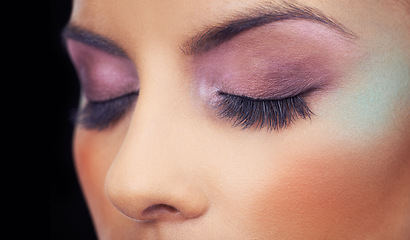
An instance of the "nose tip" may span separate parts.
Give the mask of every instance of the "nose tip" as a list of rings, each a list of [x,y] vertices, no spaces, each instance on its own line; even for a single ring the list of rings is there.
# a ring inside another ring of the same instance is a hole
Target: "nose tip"
[[[106,194],[113,206],[124,215],[136,221],[183,221],[200,217],[207,211],[208,205],[208,201],[202,190],[193,184],[185,181],[181,182],[175,181],[163,181],[161,179],[154,177],[149,182],[145,177],[144,181],[133,178],[129,179],[124,182],[124,175],[117,179],[111,175],[105,185]]]
[[[206,201],[197,196],[198,197],[187,197],[182,195],[174,197],[168,197],[166,200],[160,201],[161,197],[149,196],[142,194],[134,195],[136,194],[113,194],[111,190],[110,193],[107,193],[109,199],[116,209],[120,211],[124,215],[136,221],[168,221],[187,220],[197,218],[204,214],[207,209]]]

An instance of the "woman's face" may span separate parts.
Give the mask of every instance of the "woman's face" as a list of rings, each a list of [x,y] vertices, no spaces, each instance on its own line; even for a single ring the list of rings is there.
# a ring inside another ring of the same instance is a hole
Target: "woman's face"
[[[294,1],[230,0],[220,1],[160,0],[75,0],[70,22],[64,33],[68,50],[79,75],[82,87],[82,98],[74,140],[75,164],[100,239],[409,239],[410,233],[410,1],[339,0],[335,1],[307,0]]]

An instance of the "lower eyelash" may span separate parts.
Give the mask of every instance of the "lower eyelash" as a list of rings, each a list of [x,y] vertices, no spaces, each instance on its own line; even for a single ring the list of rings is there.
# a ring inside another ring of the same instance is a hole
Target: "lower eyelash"
[[[294,121],[298,118],[307,119],[305,118],[310,118],[313,113],[300,95],[275,100],[255,99],[243,96],[238,96],[225,93],[219,92],[221,98],[216,105],[219,109],[219,115],[223,118],[233,121],[233,126],[239,126],[244,129],[254,127],[258,129],[266,127],[270,130],[277,130],[286,128]]]
[[[81,124],[87,129],[93,129],[102,130],[106,129],[109,125],[114,123],[122,117],[129,109],[135,101],[139,93],[132,93],[120,97],[105,101],[91,101],[87,103],[85,107],[77,112],[73,118],[76,124]]]

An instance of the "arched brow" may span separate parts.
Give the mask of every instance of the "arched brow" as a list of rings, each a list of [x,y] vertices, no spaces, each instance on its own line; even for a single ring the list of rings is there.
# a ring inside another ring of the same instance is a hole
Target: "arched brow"
[[[125,51],[120,46],[110,39],[100,35],[88,30],[81,28],[77,26],[68,24],[62,31],[62,36],[63,44],[66,45],[67,39],[72,39],[78,41],[106,52],[113,55],[119,56],[130,59],[129,58]]]
[[[200,32],[188,40],[181,46],[181,50],[187,55],[193,55],[203,53],[210,50],[231,39],[240,33],[250,29],[259,27],[266,24],[278,21],[294,19],[302,19],[315,21],[319,23],[324,24],[337,31],[344,37],[353,39],[358,37],[353,32],[331,17],[328,16],[318,9],[299,4],[287,2],[283,2],[280,4],[267,4],[250,9],[246,9],[243,13],[236,14],[233,20],[229,20],[216,26],[211,26]]]

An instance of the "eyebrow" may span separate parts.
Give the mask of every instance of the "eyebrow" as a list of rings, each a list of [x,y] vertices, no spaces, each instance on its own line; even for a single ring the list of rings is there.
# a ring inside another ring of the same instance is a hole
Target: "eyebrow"
[[[357,35],[337,21],[316,8],[294,3],[290,3],[285,1],[280,4],[268,4],[252,9],[245,14],[241,13],[237,16],[233,18],[235,20],[228,21],[217,26],[212,26],[192,37],[182,45],[181,49],[185,55],[197,55],[208,51],[231,39],[237,35],[243,32],[253,28],[259,27],[266,24],[278,21],[296,19],[302,19],[315,21],[319,23],[324,24],[335,30],[343,36],[352,39],[357,38]]]
[[[215,26],[209,27],[190,38],[181,45],[180,49],[186,55],[198,55],[208,51],[230,40],[234,37],[243,32],[270,23],[284,20],[299,19],[311,20],[326,25],[340,33],[341,35],[350,39],[354,39],[358,37],[354,32],[344,26],[336,20],[320,11],[319,9],[299,4],[284,1],[280,4],[267,4],[258,7],[243,11],[232,18],[234,20],[229,20]],[[130,59],[125,50],[113,41],[108,38],[93,32],[74,25],[69,24],[61,31],[65,46],[67,39],[72,39],[94,47],[111,54],[123,57]]]
[[[126,51],[113,41],[108,38],[74,25],[69,25],[63,28],[62,35],[63,44],[67,49],[66,45],[67,39],[72,39],[94,47],[98,49],[106,52],[113,55],[124,57],[129,59],[128,54],[127,56]]]

